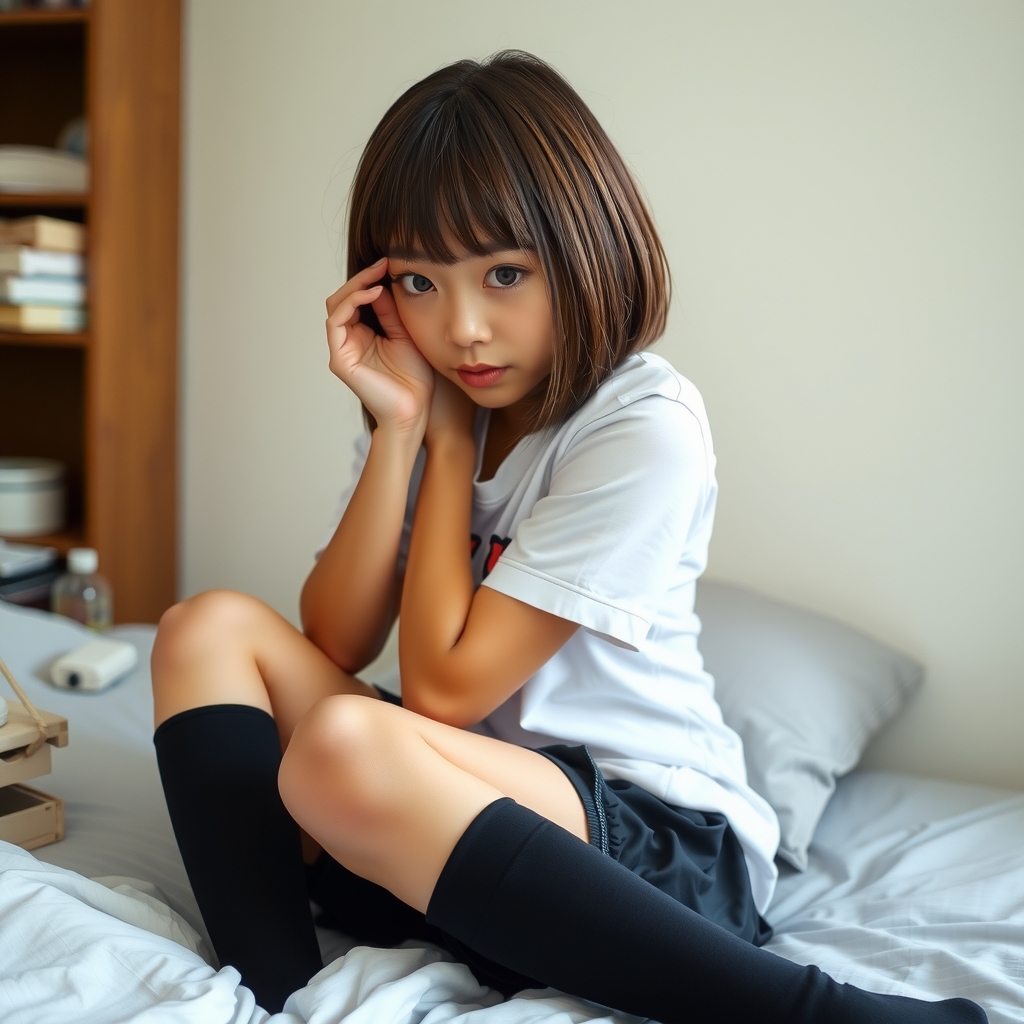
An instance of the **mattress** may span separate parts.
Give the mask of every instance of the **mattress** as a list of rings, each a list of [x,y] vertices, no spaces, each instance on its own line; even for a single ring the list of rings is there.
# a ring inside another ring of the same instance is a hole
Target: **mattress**
[[[48,663],[89,637],[76,623],[0,603],[0,652],[34,702],[69,718],[70,744],[54,753],[54,773],[34,783],[66,801],[66,839],[31,853],[0,843],[0,1018],[7,1022],[189,1021],[261,1024],[268,1019],[232,968],[215,964],[172,835],[153,754],[148,662],[153,627],[120,627],[112,632],[139,647],[140,668],[113,688],[98,694],[57,691],[45,682]],[[785,868],[768,916],[777,933],[768,948],[797,962],[817,964],[838,979],[878,991],[932,998],[963,995],[982,1003],[994,1024],[1024,1020],[1024,794],[882,772],[855,772],[842,780],[818,828],[805,873]],[[343,935],[320,931],[327,967],[290,1000],[273,1024],[301,1024],[471,1021],[475,1024],[633,1020],[550,990],[526,992],[504,1002],[439,950],[415,945],[393,950],[353,948]]]

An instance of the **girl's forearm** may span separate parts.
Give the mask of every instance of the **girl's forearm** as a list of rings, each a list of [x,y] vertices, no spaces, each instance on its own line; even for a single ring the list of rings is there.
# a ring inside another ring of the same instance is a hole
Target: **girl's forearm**
[[[475,446],[472,436],[455,435],[432,442],[428,447],[425,470],[420,486],[402,595],[399,645],[404,706],[435,719],[437,708],[458,696],[458,673],[452,663],[454,650],[466,625],[474,595],[470,550],[472,479],[475,462]]]
[[[380,426],[373,434],[367,461],[339,526],[306,581],[300,603],[303,630],[333,661],[350,674],[358,671],[375,658],[385,642],[397,610],[398,579],[396,569],[411,473],[422,440],[417,436],[387,432]]]

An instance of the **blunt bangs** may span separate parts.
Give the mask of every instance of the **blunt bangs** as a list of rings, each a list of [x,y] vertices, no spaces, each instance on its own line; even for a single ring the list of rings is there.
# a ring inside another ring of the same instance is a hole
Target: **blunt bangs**
[[[468,255],[480,256],[502,248],[536,250],[527,212],[527,198],[520,185],[528,168],[514,165],[515,146],[500,115],[476,89],[460,87],[479,66],[468,60],[442,70],[451,81],[448,87],[425,97],[410,95],[421,90],[415,86],[388,112],[369,144],[359,171],[366,194],[358,213],[354,194],[350,241],[350,274],[391,251],[421,254],[434,263],[451,264]],[[376,142],[381,150],[377,159],[368,160]],[[400,132],[388,122],[396,117],[402,121]]]
[[[528,54],[508,50],[482,63],[466,60],[444,67],[410,88],[390,108],[367,143],[352,186],[348,238],[348,275],[391,253],[421,254],[430,261],[449,265],[468,255],[480,256],[503,248],[535,251],[547,277],[556,337],[551,378],[534,417],[535,430],[555,424],[576,410],[629,354],[654,342],[664,329],[668,300],[668,272],[661,244],[640,193],[616,150],[580,97],[553,68]],[[360,316],[379,330],[372,311],[365,307]]]
[[[378,179],[376,193],[367,205],[363,239],[375,254],[388,255],[389,249],[422,254],[433,263],[450,264],[468,255],[480,256],[497,249],[534,249],[534,240],[523,214],[523,201],[516,188],[516,179],[490,139],[482,132],[471,111],[473,95],[453,96],[426,112],[414,131],[397,140],[389,169]]]

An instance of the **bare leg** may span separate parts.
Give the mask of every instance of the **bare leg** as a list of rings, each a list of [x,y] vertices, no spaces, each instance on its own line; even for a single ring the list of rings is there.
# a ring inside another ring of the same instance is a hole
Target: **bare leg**
[[[287,746],[296,723],[316,702],[329,695],[349,693],[378,699],[376,689],[342,671],[316,646],[269,606],[253,597],[233,591],[208,591],[175,605],[162,616],[152,656],[155,727],[176,714],[192,708],[217,704],[246,704],[265,711],[274,717],[283,750]],[[301,836],[304,860],[310,864],[319,853],[319,846],[303,832]]]
[[[437,878],[460,837],[482,809],[502,797],[510,797],[586,841],[587,831],[585,812],[574,788],[559,767],[533,751],[437,723],[392,705],[351,696],[336,696],[321,701],[299,722],[283,759],[279,780],[283,801],[294,819],[336,859],[352,871],[384,887],[411,906],[425,912]]]
[[[297,722],[317,701],[335,694],[358,694],[368,697],[379,697],[374,688],[342,671],[314,644],[266,604],[251,596],[224,590],[204,592],[169,609],[162,618],[151,658],[155,708],[155,725],[186,709],[215,704],[245,704],[265,710],[275,718],[284,749]]]
[[[863,992],[763,950],[707,920],[587,844],[580,800],[562,772],[539,754],[432,722],[383,702],[340,696],[322,700],[299,724],[281,765],[279,784],[288,811],[341,862],[425,913],[430,903],[433,924],[486,957],[529,978],[636,1015],[679,1024],[701,1021],[830,1022],[837,1024],[985,1024],[985,1012],[963,999],[933,1003]],[[473,845],[452,876],[449,854],[469,836]],[[486,853],[473,870],[466,870],[467,858]],[[440,904],[433,889],[441,877]]]

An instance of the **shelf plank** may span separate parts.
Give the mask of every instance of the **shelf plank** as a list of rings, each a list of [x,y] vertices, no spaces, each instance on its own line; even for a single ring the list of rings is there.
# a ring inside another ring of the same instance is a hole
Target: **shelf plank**
[[[83,208],[89,206],[89,193],[36,193],[6,192],[0,191],[0,208],[7,207]]]
[[[85,23],[89,21],[89,8],[82,9],[56,10],[52,11],[35,9],[11,12],[0,13],[0,28],[7,26]]]
[[[67,332],[51,333],[24,331],[14,331],[0,330],[0,345],[54,346],[59,347],[88,348],[89,336],[88,332]]]
[[[85,539],[81,527],[73,527],[57,533],[33,536],[10,536],[3,538],[14,543],[21,543],[38,546],[55,548],[61,556],[65,556],[71,548],[85,546]]]

